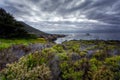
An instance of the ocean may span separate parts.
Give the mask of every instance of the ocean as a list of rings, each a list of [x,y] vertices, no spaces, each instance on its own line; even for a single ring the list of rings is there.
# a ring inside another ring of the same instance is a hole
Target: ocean
[[[120,40],[120,32],[116,32],[118,33],[58,33],[61,34],[67,35],[67,36],[60,38],[58,38],[55,42],[55,43],[59,44],[65,41],[76,40]]]

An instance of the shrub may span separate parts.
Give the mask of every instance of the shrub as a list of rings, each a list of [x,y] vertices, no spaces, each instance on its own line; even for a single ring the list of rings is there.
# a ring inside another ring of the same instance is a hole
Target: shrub
[[[51,72],[48,66],[46,66],[45,61],[45,59],[39,54],[41,53],[33,53],[35,54],[30,54],[26,56],[21,58],[19,61],[12,64],[8,64],[7,67],[8,68],[3,69],[0,74],[0,78],[3,80],[50,80],[51,78]]]
[[[61,53],[65,52],[62,46],[63,45],[56,44],[58,45],[53,46],[53,50],[54,49],[58,52],[56,53]]]
[[[62,53],[58,54],[60,60],[63,61],[67,61],[69,58],[67,54],[68,53]]]
[[[65,80],[82,80],[82,78],[83,72],[78,70],[79,71],[74,70],[76,69],[72,64],[71,66],[68,62],[64,61],[66,62],[62,62],[60,65],[60,67],[62,74],[62,78]]]
[[[97,59],[103,61],[101,60],[105,60],[105,58],[110,57],[110,54],[103,50],[98,50],[93,54],[93,58],[94,57]]]
[[[112,56],[114,57],[107,58],[105,59],[105,63],[110,69],[110,70],[114,72],[113,75],[114,73],[114,79],[116,80],[120,79],[120,56]]]
[[[85,57],[87,54],[87,52],[83,51],[82,51],[78,54],[82,57]]]
[[[106,66],[102,66],[94,75],[93,80],[114,80],[114,76],[112,71],[108,68]]]

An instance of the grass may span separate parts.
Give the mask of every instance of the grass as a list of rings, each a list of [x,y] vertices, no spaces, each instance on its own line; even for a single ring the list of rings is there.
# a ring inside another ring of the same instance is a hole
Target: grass
[[[44,38],[38,38],[36,39],[0,39],[0,50],[8,48],[13,45],[20,45],[18,44],[26,45],[26,46],[30,44],[31,43],[43,43],[43,44],[47,42]]]

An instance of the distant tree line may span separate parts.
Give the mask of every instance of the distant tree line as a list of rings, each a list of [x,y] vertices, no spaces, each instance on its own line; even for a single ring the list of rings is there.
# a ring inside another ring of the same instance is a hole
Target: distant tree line
[[[34,35],[29,34],[26,30],[24,30],[23,26],[24,27],[21,23],[15,20],[13,16],[5,11],[4,9],[0,8],[0,38],[29,38],[33,36]]]

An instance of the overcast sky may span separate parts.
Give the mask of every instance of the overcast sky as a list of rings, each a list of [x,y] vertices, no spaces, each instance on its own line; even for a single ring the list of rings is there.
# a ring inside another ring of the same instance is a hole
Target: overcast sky
[[[10,12],[17,20],[26,22],[28,24],[34,27],[43,31],[66,31],[64,30],[71,31],[76,31],[101,30],[109,30],[120,31],[120,0],[0,0],[0,7],[4,8],[7,12]]]

